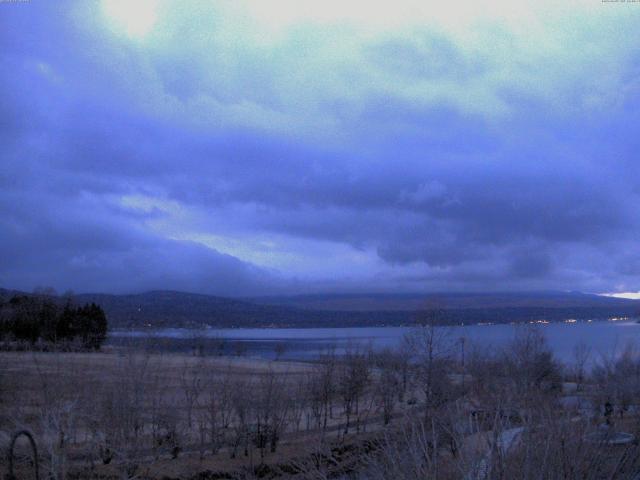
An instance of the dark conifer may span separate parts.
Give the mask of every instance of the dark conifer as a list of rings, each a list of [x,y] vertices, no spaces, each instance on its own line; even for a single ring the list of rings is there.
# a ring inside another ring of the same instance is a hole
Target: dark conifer
[[[62,309],[55,303],[50,296],[35,296],[15,295],[6,303],[0,303],[0,340],[14,340],[27,341],[33,344],[39,341],[49,343],[78,342],[86,349],[98,350],[106,338],[108,326],[106,316],[102,308],[94,303],[74,308],[69,298]]]

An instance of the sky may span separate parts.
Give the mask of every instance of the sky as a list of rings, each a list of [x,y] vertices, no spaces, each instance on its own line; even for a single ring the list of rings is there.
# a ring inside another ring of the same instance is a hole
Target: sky
[[[29,290],[48,285],[60,291],[128,293],[165,289],[234,296],[323,292],[404,292],[569,290],[616,294],[640,291],[640,36],[640,3],[590,1],[412,1],[377,2],[289,1],[88,1],[0,0],[0,287]]]

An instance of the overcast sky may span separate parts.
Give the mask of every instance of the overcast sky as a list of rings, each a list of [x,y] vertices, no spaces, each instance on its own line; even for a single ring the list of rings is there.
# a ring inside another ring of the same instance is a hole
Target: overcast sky
[[[0,1],[0,287],[32,290],[37,285],[77,291],[136,292],[152,289],[173,289],[227,295],[311,292],[573,290],[592,292],[640,291],[640,3],[588,1],[395,1],[378,10],[374,2],[341,1],[89,2],[88,1]]]

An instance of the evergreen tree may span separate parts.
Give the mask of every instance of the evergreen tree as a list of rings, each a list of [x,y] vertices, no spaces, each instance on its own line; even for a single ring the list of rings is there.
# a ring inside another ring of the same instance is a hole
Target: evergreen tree
[[[89,304],[79,307],[74,307],[69,299],[62,309],[48,296],[32,296],[18,295],[13,297],[6,303],[0,302],[0,340],[13,339],[29,342],[33,344],[40,340],[49,343],[57,343],[78,340],[85,349],[98,350],[106,339],[108,327],[106,316],[102,308],[94,303]]]
[[[107,332],[107,321],[103,309],[94,303],[91,304],[85,306],[82,311],[82,323],[83,328],[82,335],[83,345],[87,348],[98,350],[106,338]]]
[[[74,320],[75,314],[74,310],[71,305],[70,301],[67,301],[64,308],[62,312],[58,317],[56,324],[56,336],[57,340],[64,340],[72,338],[73,334],[74,326]]]

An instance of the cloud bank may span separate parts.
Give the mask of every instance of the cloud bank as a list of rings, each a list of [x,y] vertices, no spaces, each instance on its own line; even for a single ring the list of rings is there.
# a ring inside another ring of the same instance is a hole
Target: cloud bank
[[[467,6],[405,1],[380,10],[353,1],[346,7],[322,2],[161,2],[54,2],[0,2],[0,285],[18,289],[50,284],[60,290],[126,292],[165,288],[229,295],[318,291],[387,291],[577,289],[594,292],[640,291],[639,214],[640,45],[632,41],[640,26],[640,7],[630,3],[475,2]]]

